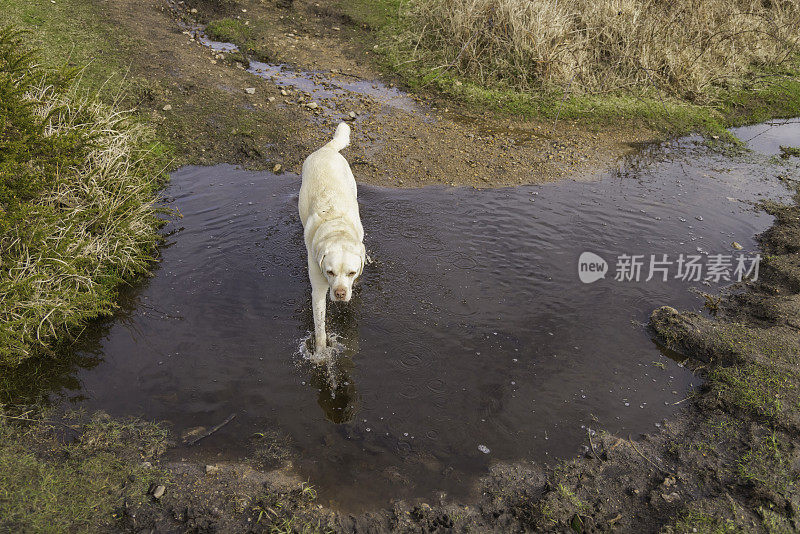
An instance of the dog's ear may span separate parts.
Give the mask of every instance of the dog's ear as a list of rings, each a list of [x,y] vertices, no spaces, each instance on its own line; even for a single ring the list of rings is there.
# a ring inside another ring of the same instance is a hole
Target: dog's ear
[[[363,270],[365,265],[366,257],[366,251],[364,243],[360,243],[360,269],[358,275],[360,277],[362,273],[363,275]]]
[[[324,259],[328,252],[328,248],[324,248],[319,251],[318,252],[316,260],[320,270],[324,271],[323,267],[322,267]]]

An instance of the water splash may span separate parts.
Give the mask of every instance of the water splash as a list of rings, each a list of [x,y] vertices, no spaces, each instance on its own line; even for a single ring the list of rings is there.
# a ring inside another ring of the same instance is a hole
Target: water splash
[[[321,349],[314,348],[314,337],[313,332],[308,332],[299,342],[297,353],[302,359],[316,365],[326,365],[330,368],[336,361],[337,357],[345,352],[346,348],[344,344],[340,342],[340,335],[333,333],[328,334],[327,341],[327,346]],[[329,375],[333,376],[335,373],[330,372]]]

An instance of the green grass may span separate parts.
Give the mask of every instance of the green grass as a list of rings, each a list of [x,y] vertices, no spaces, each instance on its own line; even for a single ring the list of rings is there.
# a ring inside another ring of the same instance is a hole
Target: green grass
[[[783,158],[796,157],[800,157],[800,147],[780,146],[781,156]]]
[[[90,319],[113,311],[117,285],[146,271],[155,254],[159,221],[153,204],[157,190],[162,184],[162,147],[153,141],[150,131],[110,105],[104,104],[72,82],[63,69],[51,70],[38,66],[37,55],[26,48],[23,35],[6,28],[0,32],[0,237],[0,364],[15,365],[25,359],[42,353],[69,332],[75,332]]]
[[[160,426],[133,420],[115,421],[99,415],[85,425],[70,421],[24,423],[0,411],[0,528],[4,532],[34,533],[65,532],[96,532],[100,525],[112,526],[120,515],[117,511],[125,501],[132,503],[146,499],[149,484],[166,481],[164,473],[156,469],[142,467],[141,462],[163,452],[166,433]],[[80,434],[75,442],[64,444],[59,441],[58,434],[66,423]]]
[[[677,520],[673,526],[665,528],[663,532],[668,533],[688,533],[709,534],[722,534],[740,531],[734,521],[728,518],[720,518],[695,510],[690,510]]]
[[[294,534],[328,533],[334,531],[315,513],[317,494],[316,490],[309,484],[302,481],[297,487],[288,491],[274,491],[268,490],[256,498],[250,510],[255,517],[255,522],[261,530],[275,534]]]
[[[798,396],[797,385],[798,381],[796,376],[792,376],[785,372],[758,364],[748,364],[725,367],[716,367],[710,372],[709,379],[714,393],[733,405],[738,407],[746,412],[773,422],[780,418],[784,410],[791,410],[796,403]]]
[[[246,42],[252,34],[251,29],[239,20],[228,18],[211,21],[206,27],[206,33],[212,39],[217,41],[234,43],[241,48],[244,48]]]
[[[47,68],[73,67],[79,68],[82,84],[95,90],[103,87],[106,94],[115,95],[123,84],[123,76],[126,66],[118,47],[119,33],[113,34],[101,23],[93,5],[85,0],[62,0],[52,3],[48,0],[26,1],[0,0],[0,27],[11,25],[20,30],[26,30],[25,40],[28,47],[46,51],[38,56],[38,61]]]
[[[795,476],[792,471],[791,460],[789,456],[782,445],[786,440],[774,432],[770,432],[759,442],[742,456],[737,465],[737,474],[741,479],[762,487],[779,494],[787,494],[792,488],[795,483]]]
[[[360,0],[353,1],[349,0],[337,0],[336,5],[336,9],[347,16],[352,21],[359,26],[377,30],[385,27],[390,24],[397,24],[400,20],[400,11],[403,2],[396,0],[374,0],[372,1]]]

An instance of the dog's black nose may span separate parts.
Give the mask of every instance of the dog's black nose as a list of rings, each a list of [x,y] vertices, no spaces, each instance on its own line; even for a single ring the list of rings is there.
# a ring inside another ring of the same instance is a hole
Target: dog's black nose
[[[346,296],[346,289],[341,288],[337,288],[334,292],[336,298],[339,299],[344,299]]]

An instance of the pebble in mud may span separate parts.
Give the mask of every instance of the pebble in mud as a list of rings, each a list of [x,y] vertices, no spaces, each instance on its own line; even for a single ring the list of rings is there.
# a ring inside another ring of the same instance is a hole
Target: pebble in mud
[[[154,488],[152,495],[155,499],[160,499],[165,493],[166,489],[164,485],[159,485]]]

